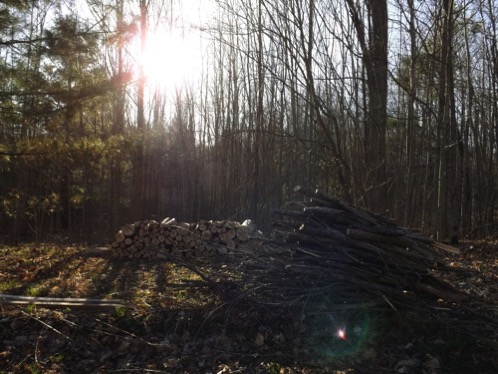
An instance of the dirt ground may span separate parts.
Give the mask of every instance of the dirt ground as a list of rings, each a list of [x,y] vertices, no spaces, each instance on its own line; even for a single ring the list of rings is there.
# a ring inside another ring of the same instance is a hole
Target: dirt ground
[[[278,315],[247,305],[242,305],[207,287],[196,274],[184,267],[165,262],[151,261],[120,261],[110,258],[82,256],[83,245],[34,244],[0,248],[0,294],[33,296],[122,300],[123,306],[104,309],[86,307],[44,308],[32,305],[0,305],[0,373],[288,373],[498,373],[498,242],[487,241],[461,243],[461,255],[452,255],[447,260],[458,272],[438,274],[442,278],[473,296],[476,303],[435,309],[429,313],[416,310],[399,312],[365,306],[344,311],[340,316],[324,312],[328,307],[325,299],[320,305],[313,305],[305,312],[297,314],[284,310]]]

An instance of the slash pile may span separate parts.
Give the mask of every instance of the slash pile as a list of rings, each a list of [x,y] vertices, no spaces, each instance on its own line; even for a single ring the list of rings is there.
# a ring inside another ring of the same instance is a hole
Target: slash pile
[[[314,295],[331,297],[338,303],[377,301],[396,309],[404,305],[417,305],[445,301],[453,302],[468,299],[467,295],[439,279],[435,274],[440,271],[453,271],[443,259],[442,251],[459,252],[456,248],[442,244],[398,226],[391,220],[345,203],[323,192],[297,186],[294,191],[305,195],[305,201],[293,204],[297,209],[276,210],[275,231],[280,237],[282,245],[272,251],[271,260],[259,265],[266,270],[258,273],[257,280],[260,285],[272,284],[276,290],[258,286],[259,292],[265,292],[268,299],[275,300],[279,297],[283,302],[295,304],[299,300],[307,300]]]

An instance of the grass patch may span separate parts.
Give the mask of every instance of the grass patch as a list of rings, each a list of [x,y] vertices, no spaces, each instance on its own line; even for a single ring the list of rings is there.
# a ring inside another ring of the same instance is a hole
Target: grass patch
[[[44,290],[44,287],[40,285],[35,285],[27,288],[26,293],[27,296],[36,297],[42,295]]]
[[[63,362],[64,358],[64,355],[59,353],[55,354],[54,354],[49,357],[49,360],[53,363],[59,364]]]
[[[25,309],[26,309],[26,313],[30,314],[31,315],[32,313],[33,315],[36,310],[36,305],[34,304],[31,304],[27,305]]]
[[[5,281],[0,281],[0,293],[8,294],[10,292],[21,287],[22,287],[22,283],[20,281],[12,280],[9,280]]]

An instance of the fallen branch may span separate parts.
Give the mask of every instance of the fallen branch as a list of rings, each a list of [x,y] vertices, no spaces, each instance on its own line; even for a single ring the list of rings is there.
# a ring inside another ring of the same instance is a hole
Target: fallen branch
[[[117,307],[124,307],[123,301],[121,300],[78,298],[66,298],[44,297],[38,297],[14,295],[0,294],[0,305],[35,305],[41,307],[54,309],[61,308],[68,308],[73,309],[77,308],[88,309],[113,309]]]

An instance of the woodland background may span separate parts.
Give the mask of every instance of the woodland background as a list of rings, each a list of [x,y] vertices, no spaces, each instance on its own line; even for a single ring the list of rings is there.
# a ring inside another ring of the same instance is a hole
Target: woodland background
[[[84,11],[77,0],[1,0],[0,7],[0,241],[14,242],[60,236],[88,242],[106,240],[121,224],[147,218],[175,217],[180,220],[252,218],[260,227],[268,227],[272,210],[294,199],[292,189],[296,184],[318,187],[352,203],[396,218],[400,225],[418,228],[443,240],[455,229],[472,239],[496,234],[498,213],[498,59],[497,2],[493,0],[392,0],[388,1],[324,0],[221,0],[214,2],[213,17],[202,24],[183,19],[181,1],[139,0],[87,0]],[[168,96],[145,79],[146,73],[129,50],[132,43],[144,43],[150,30],[159,23],[199,31],[208,45],[203,56],[205,68],[197,81],[176,87]]]

